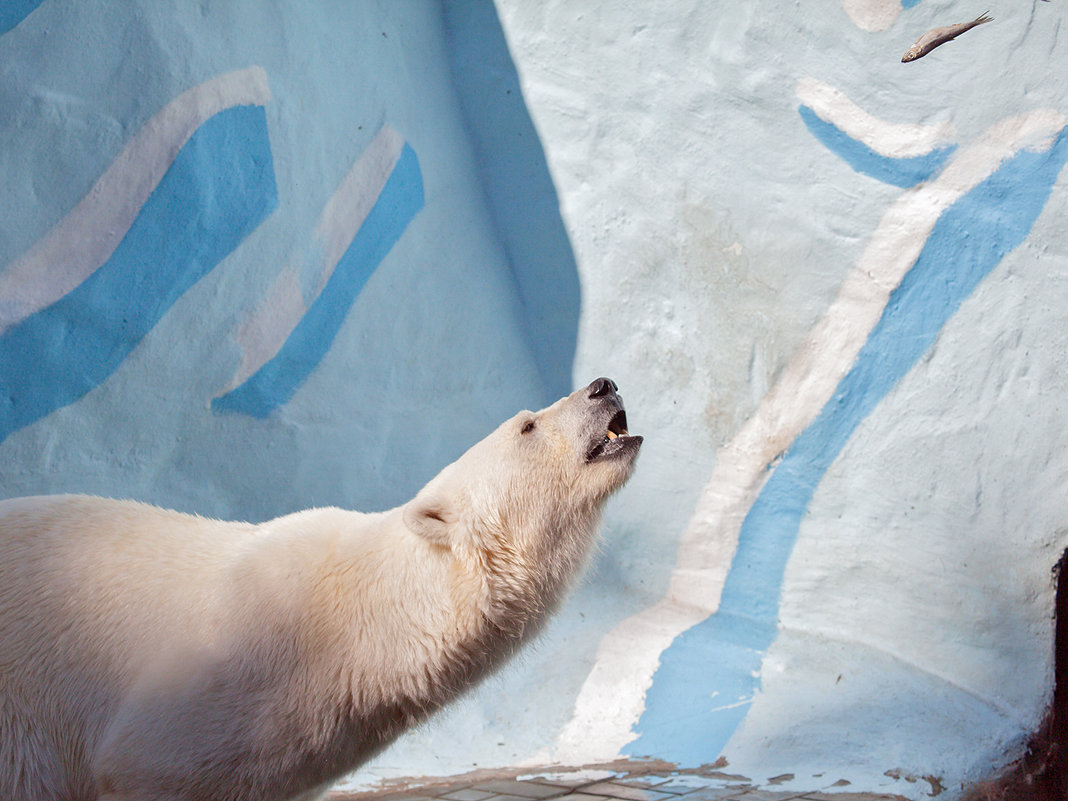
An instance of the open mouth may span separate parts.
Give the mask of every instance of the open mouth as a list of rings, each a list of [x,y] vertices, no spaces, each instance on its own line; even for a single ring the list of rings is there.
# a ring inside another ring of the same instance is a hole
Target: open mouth
[[[621,407],[612,416],[601,439],[595,442],[593,446],[585,456],[588,463],[604,458],[608,458],[636,449],[643,441],[642,437],[629,435],[627,429],[627,420],[625,411]]]

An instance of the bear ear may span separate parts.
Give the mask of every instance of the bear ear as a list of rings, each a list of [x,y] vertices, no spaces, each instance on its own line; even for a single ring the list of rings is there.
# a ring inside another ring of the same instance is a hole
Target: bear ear
[[[404,507],[403,520],[411,531],[438,545],[446,546],[450,545],[450,534],[458,518],[453,502],[446,494],[436,492],[428,486]]]

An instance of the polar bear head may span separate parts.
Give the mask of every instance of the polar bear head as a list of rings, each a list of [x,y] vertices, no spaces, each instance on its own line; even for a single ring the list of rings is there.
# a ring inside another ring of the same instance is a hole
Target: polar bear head
[[[523,411],[511,418],[435,477],[403,510],[406,527],[435,545],[450,549],[461,562],[478,567],[490,589],[492,604],[512,620],[542,613],[554,604],[563,586],[589,551],[605,500],[630,477],[643,437],[628,434],[626,414],[614,381],[603,377],[538,412]]]

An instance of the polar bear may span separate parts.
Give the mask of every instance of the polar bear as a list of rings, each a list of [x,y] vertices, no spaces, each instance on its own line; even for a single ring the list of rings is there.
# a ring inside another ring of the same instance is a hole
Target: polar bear
[[[49,799],[134,801],[310,799],[507,659],[551,611],[591,545],[603,503],[631,474],[643,438],[627,434],[624,408],[615,383],[603,377],[539,412],[521,412],[436,475],[407,505],[374,515],[324,507],[300,512],[258,525],[210,520],[136,503],[79,496],[33,497],[0,502],[0,800],[25,801]]]

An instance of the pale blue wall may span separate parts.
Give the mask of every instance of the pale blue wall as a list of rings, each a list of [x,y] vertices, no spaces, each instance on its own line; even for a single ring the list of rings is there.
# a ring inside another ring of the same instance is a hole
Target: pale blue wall
[[[592,0],[401,2],[43,2],[9,2],[0,12],[0,497],[70,490],[141,499],[208,515],[259,519],[317,504],[377,510],[400,502],[503,418],[602,374],[619,380],[633,430],[646,436],[638,472],[607,509],[604,548],[542,639],[498,676],[376,759],[354,783],[493,767],[654,757],[691,766],[726,758],[756,784],[789,773],[798,789],[879,789],[919,799],[939,781],[949,792],[1012,761],[1050,701],[1052,568],[1068,545],[1068,432],[1066,176],[1068,95],[1059,3],[995,2],[994,21],[910,66],[899,55],[923,31],[976,13],[962,3],[835,0],[818,6],[666,0],[606,4]]]
[[[963,2],[848,0],[796,4],[647,0],[611,5],[589,0],[498,0],[501,17],[560,196],[584,288],[576,376],[609,362],[630,406],[631,427],[646,435],[639,471],[608,512],[608,544],[569,611],[585,613],[553,629],[585,667],[578,682],[559,683],[572,698],[547,755],[566,763],[654,757],[692,766],[727,760],[730,772],[760,782],[790,774],[789,790],[880,790],[919,799],[943,786],[950,797],[1016,759],[1047,712],[1052,684],[1052,570],[1068,546],[1067,329],[1068,246],[1063,223],[1068,205],[1068,85],[1051,77],[1065,71],[1064,10],[1046,2],[992,2],[992,19],[909,65],[900,56],[928,29],[974,19],[984,10]]]
[[[0,298],[0,495],[76,491],[133,497],[208,514],[260,519],[314,504],[384,509],[408,498],[435,472],[518,407],[539,407],[569,390],[579,304],[578,276],[536,135],[525,109],[492,4],[416,3],[43,3],[9,8],[0,40],[0,265],[8,267]],[[349,207],[329,207],[351,166],[378,150],[396,162],[381,175],[365,169],[351,181]],[[280,295],[296,313],[256,315],[264,299]],[[122,229],[110,245],[86,256],[85,239],[100,240],[118,224]],[[343,253],[330,256],[323,229],[339,230]],[[231,93],[205,118],[199,111],[222,91]],[[249,356],[264,340],[282,348]],[[115,180],[93,190],[110,168]],[[372,208],[361,223],[359,200]]]

